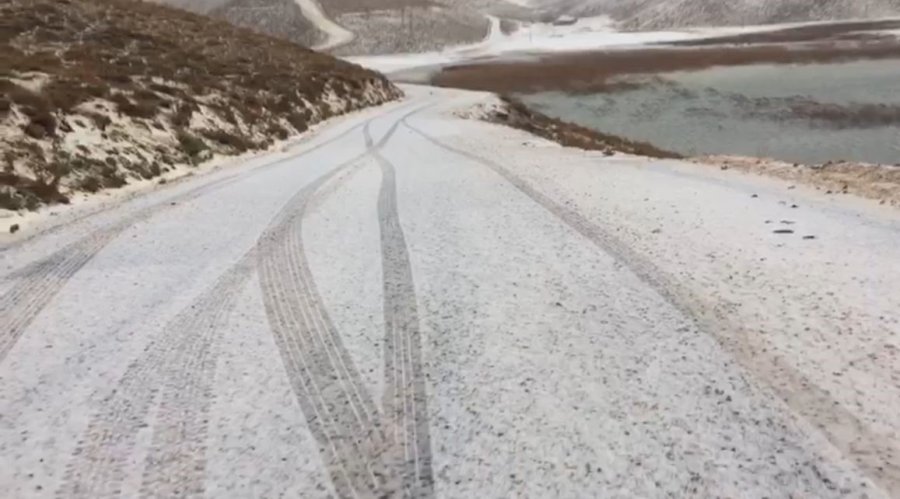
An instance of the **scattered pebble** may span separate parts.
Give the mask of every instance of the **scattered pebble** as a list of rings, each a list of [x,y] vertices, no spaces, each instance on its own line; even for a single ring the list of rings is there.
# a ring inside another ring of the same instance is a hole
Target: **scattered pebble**
[[[757,198],[760,197],[756,194],[752,194],[751,198],[752,197],[753,198]]]
[[[814,235],[806,235],[802,237],[804,238],[802,239],[807,240],[812,240],[816,239],[816,236]]]
[[[772,231],[776,234],[793,234],[794,232],[793,230],[787,229],[778,229],[774,231]]]
[[[791,208],[795,209],[800,207],[796,204],[792,204],[791,207]]]

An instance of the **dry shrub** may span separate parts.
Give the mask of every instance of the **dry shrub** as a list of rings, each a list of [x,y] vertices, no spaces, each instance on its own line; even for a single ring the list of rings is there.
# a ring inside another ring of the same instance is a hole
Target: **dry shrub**
[[[288,114],[285,118],[294,128],[296,131],[301,133],[307,130],[309,126],[310,114],[305,108],[301,111],[295,111]]]
[[[178,105],[170,120],[173,125],[177,127],[185,127],[189,126],[192,115],[197,106],[191,102],[185,102]]]
[[[208,150],[208,147],[203,140],[190,133],[183,129],[178,129],[176,132],[176,137],[180,145],[182,152],[188,157],[193,159],[198,157],[204,152]]]
[[[219,144],[232,149],[238,152],[244,152],[251,149],[255,149],[256,145],[253,141],[246,137],[241,135],[232,133],[224,130],[219,129],[217,130],[204,130],[200,133],[205,137]]]
[[[133,101],[122,93],[112,95],[110,100],[115,103],[119,112],[133,118],[144,119],[150,119],[156,117],[158,112],[157,104],[155,101],[141,100]]]
[[[103,114],[92,112],[85,112],[84,115],[90,119],[91,119],[95,126],[102,131],[106,129],[111,123],[111,119],[107,116]]]
[[[284,140],[288,138],[289,133],[284,127],[277,123],[271,123],[267,130],[267,134],[275,137],[280,140]]]

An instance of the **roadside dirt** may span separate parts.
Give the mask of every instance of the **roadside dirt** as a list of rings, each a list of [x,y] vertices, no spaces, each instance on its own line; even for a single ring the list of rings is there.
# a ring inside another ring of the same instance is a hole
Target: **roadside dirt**
[[[683,158],[676,153],[664,150],[645,142],[635,141],[608,134],[550,117],[529,108],[520,101],[504,95],[501,99],[503,105],[490,111],[482,117],[487,121],[504,125],[523,130],[535,135],[558,143],[564,146],[590,150],[598,150],[610,155],[619,152],[657,158]]]
[[[900,166],[888,166],[842,161],[830,162],[820,165],[804,165],[761,158],[734,156],[711,155],[693,159],[695,163],[719,167],[724,170],[731,170],[759,174],[815,187],[829,195],[844,195],[851,194],[880,202],[892,206],[900,206]]]
[[[716,167],[723,169],[758,174],[814,187],[830,195],[854,195],[892,206],[900,206],[900,166],[878,165],[845,161],[828,162],[820,165],[807,165],[785,162],[772,159],[727,155],[708,155],[689,159],[694,163]],[[469,117],[477,117],[486,121],[519,129],[568,147],[601,151],[610,156],[617,152],[660,159],[685,159],[685,157],[650,144],[600,132],[548,116],[529,108],[519,100],[506,96],[501,96],[501,105],[487,108],[486,112],[474,113]]]

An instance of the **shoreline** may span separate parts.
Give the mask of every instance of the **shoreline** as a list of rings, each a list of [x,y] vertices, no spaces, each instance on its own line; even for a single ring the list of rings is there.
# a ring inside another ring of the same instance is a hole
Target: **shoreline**
[[[524,131],[562,146],[602,152],[606,156],[621,154],[657,159],[674,159],[727,171],[735,171],[788,181],[807,186],[828,195],[852,195],[894,207],[900,207],[900,166],[838,160],[816,165],[787,162],[772,158],[747,156],[733,154],[699,155],[686,156],[657,147],[653,144],[606,133],[545,115],[517,99],[501,95],[496,105],[471,113],[468,117]]]

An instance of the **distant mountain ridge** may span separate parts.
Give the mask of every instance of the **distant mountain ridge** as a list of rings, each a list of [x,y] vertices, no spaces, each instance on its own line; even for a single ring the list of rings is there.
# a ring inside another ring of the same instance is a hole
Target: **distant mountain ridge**
[[[698,26],[753,25],[818,20],[833,20],[900,16],[900,0],[319,0],[321,7],[332,20],[356,35],[352,42],[339,48],[336,53],[347,55],[411,52],[438,50],[447,46],[477,42],[488,34],[487,15],[518,21],[550,21],[564,14],[579,17],[607,15],[617,21],[622,30],[658,30]],[[163,3],[226,20],[234,24],[312,47],[323,41],[323,34],[304,15],[296,0],[153,0]]]

